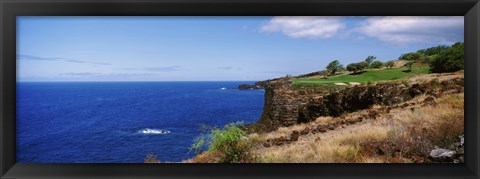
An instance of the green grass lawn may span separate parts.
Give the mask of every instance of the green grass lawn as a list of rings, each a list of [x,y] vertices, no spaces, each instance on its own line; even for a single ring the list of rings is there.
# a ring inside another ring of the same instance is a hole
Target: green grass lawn
[[[351,82],[356,82],[363,83],[384,81],[395,80],[422,74],[429,74],[429,66],[417,66],[412,68],[412,72],[402,72],[408,69],[406,67],[400,68],[387,69],[379,70],[370,70],[360,74],[355,75],[347,74],[339,75],[327,78],[328,79],[316,78],[310,78],[294,79],[292,83],[296,86],[312,86],[331,85],[342,82],[348,84]]]

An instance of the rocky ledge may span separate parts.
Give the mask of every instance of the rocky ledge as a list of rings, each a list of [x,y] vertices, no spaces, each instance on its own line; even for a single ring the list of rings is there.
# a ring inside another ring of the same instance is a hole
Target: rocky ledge
[[[270,81],[265,84],[265,98],[263,114],[258,122],[268,130],[273,130],[279,127],[309,122],[321,116],[339,116],[346,113],[369,108],[375,104],[389,106],[409,100],[421,94],[427,94],[435,97],[449,93],[458,93],[463,92],[463,78],[455,78],[442,81],[433,80],[428,82],[410,84],[404,84],[400,82],[391,82],[381,83],[374,85],[365,85],[336,90],[331,90],[307,88],[299,88],[292,86],[290,81],[286,80],[278,80]]]

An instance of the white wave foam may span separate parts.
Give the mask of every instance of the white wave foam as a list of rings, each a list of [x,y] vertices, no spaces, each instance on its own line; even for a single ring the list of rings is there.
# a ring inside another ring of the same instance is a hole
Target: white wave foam
[[[228,88],[222,87],[221,90],[226,90]]]
[[[143,129],[138,132],[140,132],[144,134],[167,134],[171,132],[167,130],[152,129],[146,128],[147,129]]]

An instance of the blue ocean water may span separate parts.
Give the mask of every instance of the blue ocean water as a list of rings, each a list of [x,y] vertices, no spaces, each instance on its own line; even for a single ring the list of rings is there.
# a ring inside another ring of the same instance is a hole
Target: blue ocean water
[[[189,148],[195,138],[201,133],[200,125],[221,126],[231,122],[242,121],[249,123],[257,121],[262,113],[263,107],[264,90],[239,90],[235,89],[239,84],[248,82],[54,82],[18,82],[17,87],[17,120],[16,159],[18,163],[141,163],[148,153],[154,153],[160,161],[178,162],[193,157],[195,152],[189,153]],[[167,134],[149,133],[142,133],[147,129],[154,131],[171,131]]]

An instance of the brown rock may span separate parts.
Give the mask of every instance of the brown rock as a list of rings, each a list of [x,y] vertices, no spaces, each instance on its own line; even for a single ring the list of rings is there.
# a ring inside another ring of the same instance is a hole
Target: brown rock
[[[334,125],[328,125],[327,129],[328,128],[330,130],[334,130],[335,129]]]
[[[263,146],[267,148],[271,147],[272,146],[268,143],[263,143]]]
[[[307,135],[310,131],[309,127],[307,127],[299,133],[302,135]]]
[[[324,133],[328,130],[325,128],[320,128],[319,127],[318,132]]]
[[[363,119],[358,119],[356,122],[358,123],[363,121]]]
[[[368,117],[372,119],[376,119],[377,117],[378,115],[379,117],[379,113],[377,111],[373,110],[369,110],[368,113]]]
[[[297,131],[293,131],[290,137],[290,140],[293,141],[297,141],[299,137],[300,133]]]
[[[354,124],[358,121],[357,120],[351,119],[346,122],[349,124]]]
[[[389,106],[388,108],[387,106],[386,113],[390,113],[390,112],[392,108]]]

